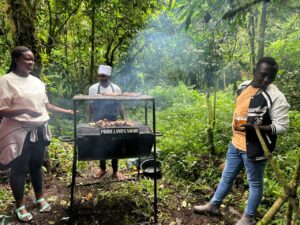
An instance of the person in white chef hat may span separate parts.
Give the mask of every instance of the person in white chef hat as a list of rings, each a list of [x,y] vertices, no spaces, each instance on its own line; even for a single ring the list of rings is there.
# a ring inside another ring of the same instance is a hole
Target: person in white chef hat
[[[95,121],[102,120],[106,119],[110,121],[116,121],[119,114],[124,121],[124,109],[123,105],[116,101],[94,101],[89,103],[88,118],[89,121]],[[108,65],[100,65],[98,71],[98,80],[100,81],[92,85],[89,89],[89,96],[100,94],[121,94],[121,90],[119,86],[111,82],[110,79],[112,72],[112,67]],[[112,159],[111,163],[112,163],[113,174],[111,175],[115,178],[119,180],[123,180],[124,176],[118,171],[118,159]],[[94,175],[95,178],[99,178],[103,176],[107,173],[106,168],[106,160],[100,160],[100,168]]]

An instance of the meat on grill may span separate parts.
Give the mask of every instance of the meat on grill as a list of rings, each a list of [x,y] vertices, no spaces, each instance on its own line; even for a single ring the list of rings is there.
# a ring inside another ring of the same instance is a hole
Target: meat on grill
[[[103,127],[101,128],[111,127],[128,126],[133,126],[134,124],[133,122],[129,121],[122,120],[110,121],[106,119],[104,119],[102,120],[97,121],[94,123],[89,123],[88,125],[91,127]]]
[[[118,93],[101,93],[97,95],[108,96],[119,96],[132,97],[136,97],[141,96],[141,93],[129,92],[125,92],[120,94]]]
[[[136,97],[141,96],[141,93],[127,92],[125,92],[121,95],[123,96],[132,97]]]

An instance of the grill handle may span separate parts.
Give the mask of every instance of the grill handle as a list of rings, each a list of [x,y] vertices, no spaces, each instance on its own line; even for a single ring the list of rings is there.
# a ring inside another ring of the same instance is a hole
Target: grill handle
[[[153,134],[157,137],[162,137],[164,135],[160,132],[158,131]]]
[[[62,142],[73,142],[74,140],[74,138],[70,136],[60,136],[58,139]]]

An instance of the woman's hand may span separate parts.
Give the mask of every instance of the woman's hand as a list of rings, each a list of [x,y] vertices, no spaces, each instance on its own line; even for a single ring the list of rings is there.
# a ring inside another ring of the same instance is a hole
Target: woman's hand
[[[72,110],[66,110],[65,113],[67,114],[74,115],[74,111]]]
[[[244,124],[239,126],[236,126],[234,123],[233,125],[233,129],[236,131],[244,132],[245,130],[245,128]]]
[[[46,104],[46,108],[48,111],[55,112],[64,113],[72,115],[74,115],[74,114],[73,110],[61,108],[52,104],[48,103]]]
[[[42,113],[36,111],[31,108],[9,108],[0,111],[0,116],[5,117],[13,117],[18,116],[22,114],[26,114],[34,118],[38,117],[42,115]]]
[[[42,113],[36,111],[30,108],[26,108],[23,110],[25,110],[24,114],[26,114],[34,118],[38,117],[42,115]]]

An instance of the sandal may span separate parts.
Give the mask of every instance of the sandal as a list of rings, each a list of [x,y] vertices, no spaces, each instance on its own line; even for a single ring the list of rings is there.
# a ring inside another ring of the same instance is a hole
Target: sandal
[[[41,199],[37,199],[34,203],[35,205],[40,207],[39,212],[46,213],[44,212],[49,212],[51,209],[51,207],[45,199],[46,198],[39,198]],[[42,204],[43,203],[45,204]]]
[[[92,176],[97,179],[98,178],[100,178],[104,176],[107,172],[108,171],[99,170]]]
[[[123,181],[127,178],[125,176],[118,172],[114,172],[112,175],[113,178],[119,181]]]
[[[20,207],[16,209],[15,208],[15,213],[16,213],[19,220],[19,221],[24,222],[30,222],[33,218],[32,214],[28,212],[27,211],[25,207],[25,205],[24,205]],[[27,213],[22,213],[22,212],[25,208],[26,212]]]

